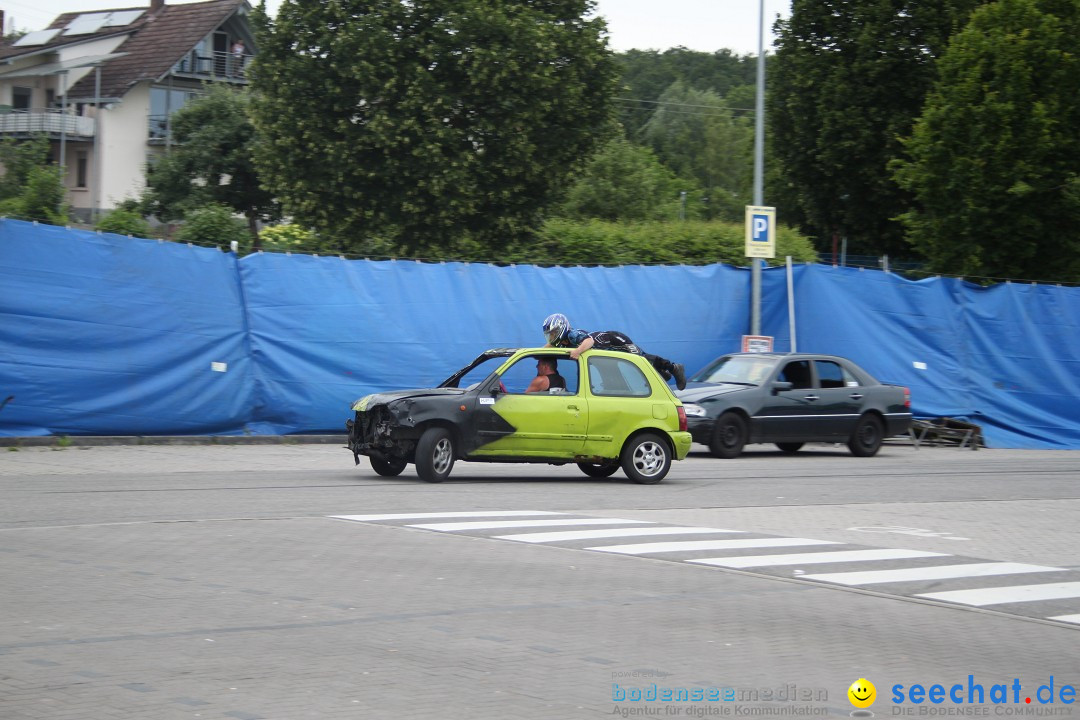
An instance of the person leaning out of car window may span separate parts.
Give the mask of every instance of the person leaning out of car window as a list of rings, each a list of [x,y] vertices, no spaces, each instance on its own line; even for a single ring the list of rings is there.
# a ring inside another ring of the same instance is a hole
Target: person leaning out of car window
[[[548,392],[553,388],[566,389],[565,379],[558,373],[557,362],[554,358],[539,358],[537,362],[537,375],[531,382],[525,392],[528,393],[544,393]]]

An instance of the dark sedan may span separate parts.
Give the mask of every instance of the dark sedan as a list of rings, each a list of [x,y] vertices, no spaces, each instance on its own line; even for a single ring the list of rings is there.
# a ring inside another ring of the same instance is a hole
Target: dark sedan
[[[677,393],[684,404],[693,441],[708,445],[715,457],[736,458],[747,443],[774,443],[785,453],[797,452],[806,442],[845,442],[853,455],[867,458],[877,453],[885,437],[906,433],[912,422],[910,391],[904,387],[881,383],[853,362],[838,356],[801,353],[735,353],[722,356],[689,378],[686,389]]]

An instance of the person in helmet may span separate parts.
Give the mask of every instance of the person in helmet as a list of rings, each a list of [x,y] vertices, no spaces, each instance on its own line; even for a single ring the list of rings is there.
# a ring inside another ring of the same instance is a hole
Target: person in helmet
[[[584,352],[592,348],[628,352],[645,356],[666,381],[674,377],[678,390],[685,389],[686,379],[684,366],[659,356],[646,353],[636,346],[628,336],[618,331],[603,331],[590,333],[584,330],[572,328],[567,317],[559,312],[546,317],[542,327],[548,347],[571,347],[570,358],[575,359]]]

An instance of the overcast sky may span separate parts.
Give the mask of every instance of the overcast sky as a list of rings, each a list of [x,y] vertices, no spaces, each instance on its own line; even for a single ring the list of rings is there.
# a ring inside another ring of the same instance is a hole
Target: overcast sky
[[[721,49],[729,49],[738,54],[757,54],[761,0],[597,0],[598,13],[607,18],[612,48],[617,51],[632,49],[665,49],[682,46],[695,50],[712,52]],[[140,0],[0,0],[0,7],[5,11],[7,19],[5,30],[11,30],[12,19],[19,30],[38,30],[44,28],[60,13],[138,6]],[[790,13],[790,0],[764,0],[765,16],[765,48],[769,49],[772,41],[771,26],[778,12],[786,16]],[[280,5],[281,0],[267,0],[272,13]],[[165,0],[170,4],[181,4],[180,0]]]

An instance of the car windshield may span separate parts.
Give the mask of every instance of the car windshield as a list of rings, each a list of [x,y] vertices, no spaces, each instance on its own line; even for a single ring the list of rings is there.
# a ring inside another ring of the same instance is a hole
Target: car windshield
[[[688,379],[693,382],[746,384],[759,385],[765,382],[776,366],[778,359],[743,355],[722,357]]]
[[[438,387],[450,387],[468,389],[491,375],[506,359],[507,355],[498,355],[478,358],[471,365],[464,368],[442,382]]]

